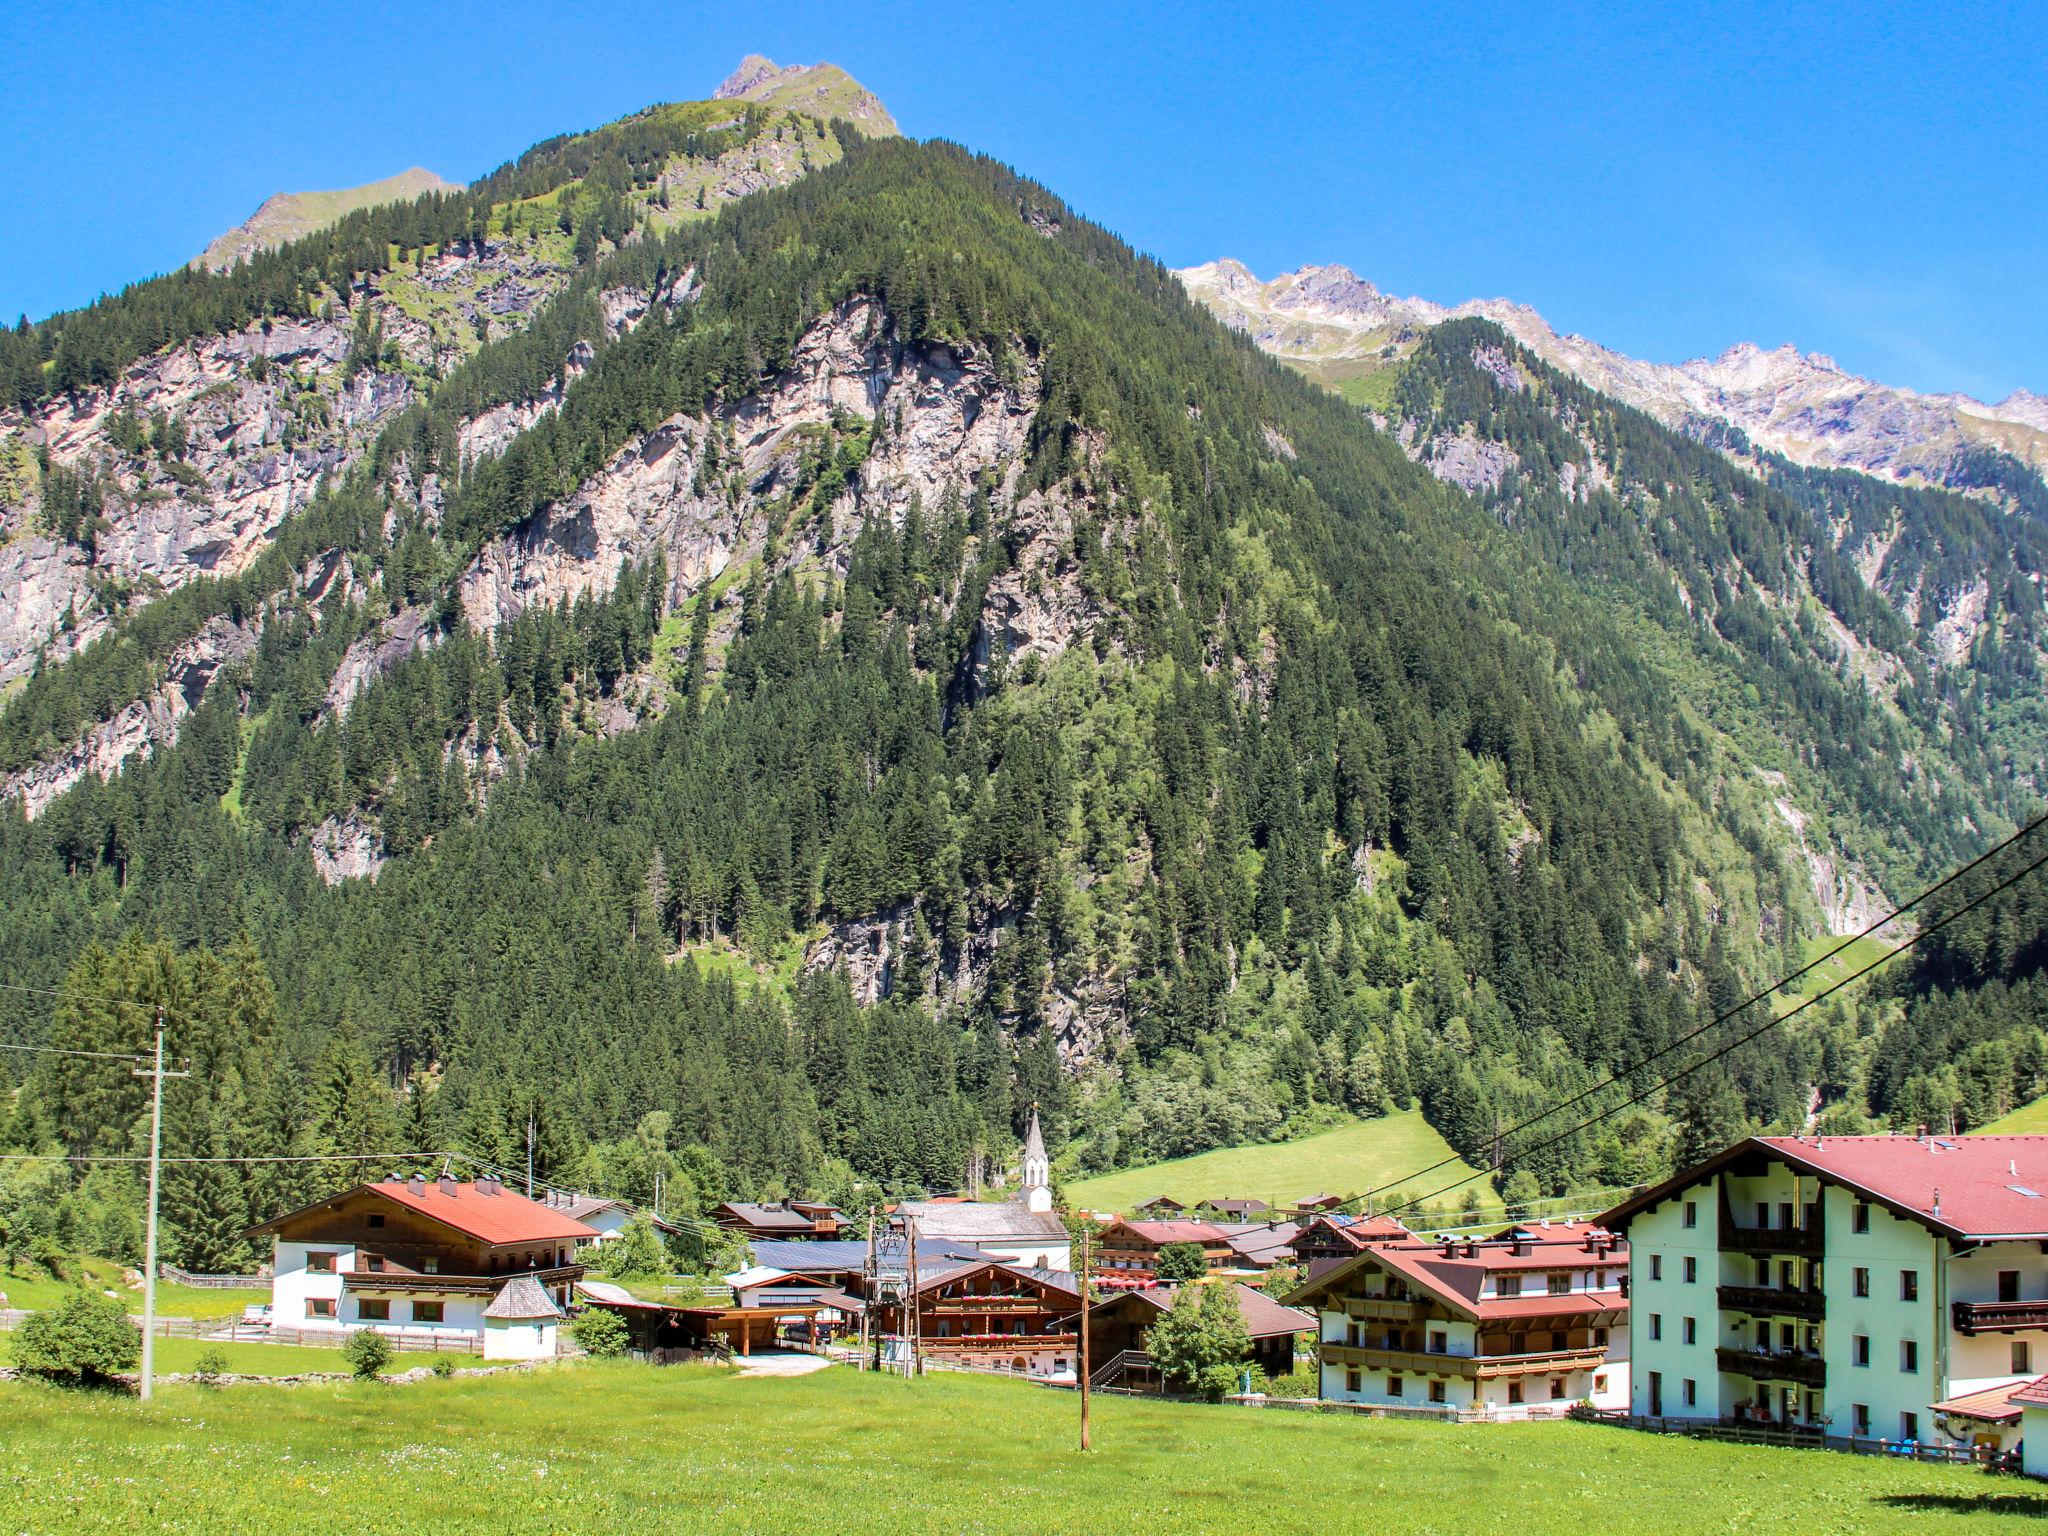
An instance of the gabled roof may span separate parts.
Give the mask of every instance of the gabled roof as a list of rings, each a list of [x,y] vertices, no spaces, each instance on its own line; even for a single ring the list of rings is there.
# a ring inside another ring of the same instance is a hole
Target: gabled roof
[[[1131,1210],[1163,1209],[1182,1210],[1186,1208],[1183,1203],[1169,1196],[1162,1194],[1132,1204]]]
[[[1033,1211],[1020,1201],[991,1202],[983,1201],[940,1202],[932,1201],[903,1201],[896,1208],[896,1215],[915,1219],[920,1238],[980,1242],[1018,1239],[1036,1243],[1068,1240],[1069,1235],[1062,1219],[1052,1211]]]
[[[1146,1241],[1160,1245],[1185,1242],[1204,1244],[1228,1244],[1229,1233],[1217,1224],[1188,1220],[1167,1220],[1163,1221],[1123,1221],[1112,1224],[1112,1229],[1120,1227],[1135,1234]]]
[[[1922,1137],[1894,1136],[1750,1137],[1618,1205],[1597,1220],[1611,1230],[1621,1230],[1633,1217],[1747,1157],[1769,1156],[1852,1192],[1943,1235],[1962,1240],[2048,1239],[2048,1136],[1984,1136]]]
[[[1079,1294],[1077,1281],[1073,1273],[1030,1266],[1014,1265],[995,1260],[986,1260],[979,1263],[950,1264],[929,1274],[920,1274],[917,1291],[922,1294],[965,1277],[989,1271],[998,1271],[1060,1292],[1078,1302]]]
[[[2020,1394],[2034,1391],[2048,1385],[2048,1377],[2030,1381],[2014,1382],[1957,1396],[1930,1405],[1930,1411],[1937,1414],[1950,1414],[1995,1423],[2017,1422],[2027,1401],[2039,1406],[2048,1406],[2048,1396],[2021,1399]]]
[[[2048,1374],[2012,1389],[2009,1401],[2022,1407],[2048,1407]]]
[[[522,1275],[514,1278],[501,1287],[482,1314],[487,1319],[523,1321],[542,1321],[562,1318],[563,1314],[539,1283],[532,1276]]]
[[[724,1202],[714,1210],[730,1212],[733,1218],[744,1225],[765,1230],[796,1232],[809,1232],[815,1230],[817,1223],[812,1217],[801,1212],[780,1206],[743,1202]]]
[[[596,1238],[601,1234],[559,1209],[525,1197],[499,1185],[429,1180],[417,1186],[401,1179],[362,1184],[250,1227],[247,1236],[267,1233],[287,1222],[361,1194],[368,1194],[417,1213],[489,1246],[561,1242]]]
[[[1317,1326],[1314,1315],[1279,1303],[1255,1288],[1241,1283],[1229,1282],[1250,1337],[1255,1339],[1311,1331]],[[1124,1292],[1114,1299],[1101,1302],[1092,1310],[1099,1313],[1118,1307],[1147,1308],[1155,1315],[1170,1311],[1181,1288],[1173,1283]]]
[[[864,1240],[837,1239],[800,1241],[755,1238],[747,1244],[755,1264],[816,1276],[859,1275],[867,1262],[867,1246]],[[921,1236],[916,1247],[920,1265],[950,1261],[980,1261],[988,1256],[960,1243],[934,1240]]]
[[[1479,1244],[1458,1245],[1456,1254],[1446,1254],[1442,1244],[1415,1241],[1371,1247],[1306,1282],[1284,1299],[1291,1304],[1312,1302],[1321,1296],[1341,1293],[1345,1283],[1370,1266],[1383,1268],[1407,1281],[1411,1287],[1467,1319],[1512,1321],[1536,1317],[1586,1316],[1597,1321],[1625,1314],[1629,1303],[1623,1292],[1576,1292],[1563,1295],[1535,1294],[1512,1297],[1482,1297],[1487,1275],[1500,1271],[1585,1269],[1617,1265],[1624,1260],[1598,1258],[1576,1243],[1536,1243],[1532,1253],[1517,1256],[1506,1243]]]

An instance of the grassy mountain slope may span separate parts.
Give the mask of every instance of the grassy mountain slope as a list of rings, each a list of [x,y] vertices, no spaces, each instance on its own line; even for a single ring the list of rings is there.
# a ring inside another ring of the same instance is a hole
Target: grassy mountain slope
[[[762,55],[748,55],[714,94],[714,99],[740,99],[822,118],[849,121],[868,137],[895,136],[900,131],[883,103],[839,66],[826,63],[807,66],[778,66]]]
[[[1498,1128],[1685,1027],[1797,947],[1792,875],[1775,856],[1765,811],[1698,766],[1723,750],[1615,613],[1328,395],[1215,325],[1170,276],[1032,184],[969,154],[716,103],[666,108],[538,148],[463,195],[351,219],[242,272],[157,286],[30,336],[33,393],[89,342],[107,366],[146,332],[318,307],[387,283],[435,266],[427,253],[568,237],[564,265],[513,331],[478,337],[292,515],[246,571],[147,603],[0,713],[0,743],[25,763],[131,700],[195,634],[241,635],[153,755],[0,820],[0,961],[53,985],[84,954],[64,1003],[0,1000],[10,1036],[121,1043],[140,1025],[92,1000],[158,986],[261,1022],[217,1036],[234,1071],[176,1113],[175,1135],[196,1144],[460,1147],[510,1162],[534,1122],[542,1172],[631,1188],[661,1157],[699,1156],[699,1189],[950,1185],[1006,1152],[1027,1103],[1104,1169],[1415,1105],[1461,1155],[1552,1189],[1635,1177],[1669,1157],[1671,1127],[1799,1115],[1820,1045],[1782,1046],[1624,1123],[1532,1155]],[[25,1086],[12,1135],[86,1152],[128,1134],[134,1085],[51,1067]],[[782,145],[810,167],[789,184],[679,211],[671,176]],[[733,944],[774,965],[802,941],[807,965],[790,1001],[701,974],[688,953]],[[173,1222],[175,1255],[194,1263],[237,1230],[222,1212],[281,1191],[216,1189]],[[210,949],[176,958],[132,935]],[[378,877],[343,879],[338,848]]]
[[[427,193],[459,191],[459,186],[425,169],[414,167],[390,177],[353,188],[273,195],[246,221],[214,239],[197,261],[210,270],[222,269],[261,250],[272,249],[335,224],[347,214],[386,203],[410,202]]]

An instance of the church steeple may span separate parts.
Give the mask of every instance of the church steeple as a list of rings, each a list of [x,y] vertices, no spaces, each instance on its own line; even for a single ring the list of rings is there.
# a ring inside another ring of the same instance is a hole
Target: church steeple
[[[1037,1107],[1034,1103],[1031,1109],[1022,1157],[1022,1200],[1029,1210],[1045,1212],[1053,1209],[1049,1161],[1044,1146]]]

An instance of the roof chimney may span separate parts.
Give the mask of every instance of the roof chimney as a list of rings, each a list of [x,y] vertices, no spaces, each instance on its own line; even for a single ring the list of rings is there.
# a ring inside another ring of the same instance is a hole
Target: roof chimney
[[[1941,1192],[1938,1186],[1933,1189],[1933,1199],[1931,1213],[1938,1218],[1941,1213]]]
[[[415,1196],[423,1196],[425,1192],[425,1180],[423,1175],[415,1173],[407,1181],[409,1192]]]
[[[487,1196],[496,1196],[501,1190],[501,1184],[498,1178],[494,1176],[485,1176],[477,1178],[474,1182],[474,1187],[478,1193]]]
[[[437,1188],[442,1195],[451,1198],[456,1198],[459,1186],[458,1181],[445,1174],[437,1179]],[[422,1193],[424,1192],[422,1183]]]

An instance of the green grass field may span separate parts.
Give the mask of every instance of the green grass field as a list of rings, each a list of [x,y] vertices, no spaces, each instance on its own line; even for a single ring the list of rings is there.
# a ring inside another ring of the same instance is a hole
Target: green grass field
[[[1975,1130],[1972,1134],[2035,1135],[2048,1133],[2048,1096],[2013,1109],[2006,1115]]]
[[[1809,996],[1822,991],[1877,960],[1901,941],[1906,934],[1891,936],[1888,928],[1885,933],[1848,942],[1839,952],[1782,992],[1787,997]],[[1804,959],[1808,964],[1845,942],[1841,939],[1831,937],[1807,940]],[[1882,973],[1883,966],[1871,972],[1872,977]]]
[[[224,1356],[231,1374],[278,1376],[325,1372],[347,1372],[351,1369],[339,1348],[239,1342],[223,1342],[179,1337],[156,1340],[155,1369],[164,1375],[194,1371],[201,1356],[213,1350]],[[433,1362],[433,1354],[410,1352],[395,1355],[386,1370],[391,1375]],[[451,1354],[458,1366],[479,1364],[475,1357]]]
[[[1090,1209],[1123,1211],[1136,1202],[1163,1194],[1181,1201],[1237,1197],[1260,1199],[1275,1204],[1324,1192],[1348,1196],[1397,1180],[1410,1196],[1425,1195],[1476,1172],[1460,1159],[1417,1179],[1412,1174],[1455,1155],[1440,1135],[1413,1109],[1287,1142],[1229,1148],[1069,1183],[1065,1191],[1070,1204]],[[1499,1209],[1499,1199],[1489,1181],[1475,1184],[1488,1208]],[[1431,1203],[1455,1207],[1464,1196],[1461,1188]]]
[[[2048,1490],[1976,1471],[1816,1452],[1700,1443],[1590,1425],[1458,1426],[1108,1399],[1096,1403],[1094,1452],[1075,1450],[1076,1398],[1018,1382],[944,1375],[913,1383],[835,1369],[804,1378],[744,1378],[708,1368],[580,1364],[529,1374],[401,1385],[344,1384],[291,1388],[169,1386],[149,1408],[124,1398],[0,1384],[0,1529],[10,1533],[197,1532],[270,1536],[280,1524],[441,1536],[603,1531],[747,1533],[887,1532],[1160,1533],[1515,1533],[1520,1536],[1728,1531],[1750,1536],[2021,1531],[2048,1517]]]
[[[213,1289],[191,1288],[160,1281],[157,1290],[157,1310],[160,1317],[225,1318],[239,1315],[246,1306],[270,1301],[268,1289]],[[5,1294],[7,1308],[39,1310],[60,1304],[74,1288],[71,1282],[55,1278],[23,1261],[13,1273],[0,1268],[0,1294]],[[142,1312],[144,1299],[142,1289],[128,1289],[123,1280],[123,1266],[107,1260],[88,1258],[76,1262],[80,1283],[95,1291],[112,1290],[131,1312]]]

